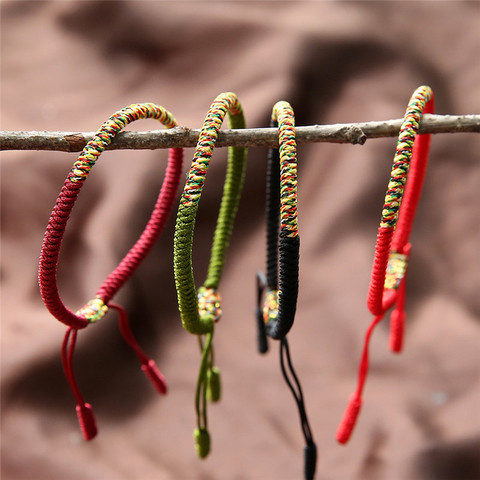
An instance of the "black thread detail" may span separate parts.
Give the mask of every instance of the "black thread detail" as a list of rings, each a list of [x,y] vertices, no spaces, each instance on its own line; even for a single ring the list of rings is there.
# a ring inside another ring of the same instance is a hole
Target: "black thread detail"
[[[283,232],[281,232],[279,246],[280,268],[280,283],[279,306],[277,319],[268,323],[267,328],[267,334],[271,337],[278,340],[282,339],[289,331],[293,325],[296,308],[298,293],[299,253],[299,248],[300,240],[298,235],[295,237],[289,237]]]
[[[267,170],[266,195],[266,229],[267,251],[266,276],[267,284],[270,290],[278,290],[278,237],[280,222],[280,157],[278,149],[269,149],[268,155]],[[278,123],[271,120],[271,127],[278,127]]]

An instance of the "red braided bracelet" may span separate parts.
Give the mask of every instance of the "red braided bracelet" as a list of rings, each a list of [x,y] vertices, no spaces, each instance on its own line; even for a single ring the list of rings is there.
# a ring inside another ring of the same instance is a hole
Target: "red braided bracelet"
[[[394,306],[391,316],[390,331],[390,349],[397,353],[402,350],[405,316],[404,306],[405,300],[405,284],[409,255],[411,247],[409,239],[425,176],[430,145],[430,135],[416,135],[423,113],[434,113],[434,98],[432,90],[427,86],[421,86],[412,95],[401,127],[392,169],[384,204],[380,226],[378,232],[367,302],[368,308],[375,317],[366,332],[362,356],[359,369],[357,391],[351,396],[343,418],[338,428],[336,438],[341,443],[346,443],[352,432],[362,404],[362,394],[366,379],[369,364],[368,349],[370,339],[374,328],[383,318],[386,312]]]
[[[50,312],[55,318],[68,326],[62,348],[62,358],[65,374],[73,392],[77,403],[77,413],[84,438],[89,441],[96,435],[97,429],[91,405],[85,402],[81,394],[73,372],[73,354],[78,329],[82,329],[102,318],[110,307],[117,310],[119,315],[119,322],[122,335],[138,356],[144,372],[161,394],[167,393],[165,380],[153,361],[141,350],[130,329],[126,312],[121,306],[111,302],[112,298],[134,272],[147,255],[162,232],[174,203],[181,175],[183,160],[183,148],[170,149],[167,168],[160,192],[151,216],[142,234],[123,259],[107,278],[97,291],[95,298],[75,313],[66,307],[60,297],[57,284],[57,267],[60,250],[67,222],[79,193],[91,169],[100,155],[122,129],[135,120],[148,118],[157,119],[169,129],[177,125],[175,118],[161,106],[149,103],[131,105],[115,113],[102,125],[93,138],[85,147],[67,177],[51,214],[44,238],[39,262],[39,285],[43,301]]]

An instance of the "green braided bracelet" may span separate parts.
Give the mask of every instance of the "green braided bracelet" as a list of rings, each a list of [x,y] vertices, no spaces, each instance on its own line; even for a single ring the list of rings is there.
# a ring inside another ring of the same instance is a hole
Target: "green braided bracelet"
[[[221,204],[214,236],[206,281],[197,291],[194,279],[192,263],[192,250],[195,219],[208,168],[218,134],[226,114],[228,114],[230,128],[245,128],[245,121],[242,108],[235,94],[230,92],[220,94],[213,102],[204,121],[177,214],[174,239],[174,270],[178,301],[182,324],[188,332],[198,335],[206,335],[205,344],[200,337],[202,357],[197,385],[196,396],[197,428],[194,433],[197,452],[202,458],[208,455],[210,443],[207,425],[206,400],[217,401],[220,396],[220,381],[218,369],[213,366],[213,351],[212,342],[215,324],[221,317],[220,297],[217,291],[223,268],[226,253],[244,181],[247,149],[243,147],[228,147],[228,164]]]

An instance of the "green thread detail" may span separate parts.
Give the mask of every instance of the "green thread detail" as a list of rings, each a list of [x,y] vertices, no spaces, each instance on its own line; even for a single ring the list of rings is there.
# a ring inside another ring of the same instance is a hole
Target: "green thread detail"
[[[201,458],[205,458],[209,454],[210,450],[210,436],[208,430],[202,428],[198,428],[194,430],[193,436],[195,444],[195,448],[197,455]]]
[[[114,114],[103,124],[84,148],[71,170],[68,177],[70,181],[75,182],[85,181],[91,169],[100,155],[110,144],[117,133],[130,123],[139,119],[143,119],[150,118],[159,120],[165,127],[170,128],[177,126],[177,122],[173,115],[161,106],[151,103],[140,103],[131,105],[122,109]]]
[[[430,87],[426,86],[422,86],[416,89],[409,101],[399,135],[391,173],[391,178],[388,185],[383,208],[380,226],[384,228],[395,228],[403,196],[410,164],[414,142],[426,103],[432,98],[432,91]]]
[[[219,401],[221,397],[221,386],[220,371],[218,367],[212,366],[207,372],[207,388],[206,392],[208,401],[214,403]]]
[[[279,134],[280,174],[280,206],[281,230],[286,232],[286,236],[294,237],[298,235],[297,210],[297,166],[296,149],[295,120],[293,110],[289,103],[285,101],[279,101],[274,105],[272,115],[272,120],[278,122]]]
[[[99,297],[95,297],[95,298],[91,300],[76,312],[76,315],[86,319],[90,323],[94,323],[104,317],[108,310],[108,306],[104,303],[103,299]]]
[[[408,260],[406,255],[394,251],[390,252],[387,266],[386,271],[386,275],[384,285],[384,289],[398,289],[399,286],[406,273]]]

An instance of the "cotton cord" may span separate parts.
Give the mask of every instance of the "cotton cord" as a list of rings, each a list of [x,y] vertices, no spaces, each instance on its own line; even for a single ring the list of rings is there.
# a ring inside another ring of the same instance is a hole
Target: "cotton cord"
[[[111,299],[131,276],[148,254],[163,230],[173,205],[181,176],[183,160],[183,148],[170,149],[164,180],[159,195],[148,223],[137,241],[97,291],[96,296],[75,312],[66,307],[60,297],[57,282],[57,270],[60,251],[67,223],[81,188],[100,155],[125,126],[136,120],[150,118],[158,120],[168,128],[176,127],[177,122],[170,112],[158,105],[151,103],[133,104],[118,111],[105,122],[86,146],[74,164],[65,181],[50,217],[44,238],[39,262],[39,285],[42,298],[47,308],[55,318],[69,327],[65,336],[62,351],[62,358],[65,374],[73,392],[77,403],[77,412],[83,435],[86,440],[93,439],[98,432],[91,406],[85,402],[79,390],[73,371],[73,354],[78,330],[98,321],[112,308],[118,311],[120,329],[125,339],[138,356],[144,372],[160,394],[166,393],[167,388],[165,380],[153,361],[142,350],[134,338],[129,326],[126,311],[119,305],[112,303]]]
[[[302,389],[291,360],[290,350],[286,336],[294,322],[298,292],[299,240],[297,214],[297,168],[294,111],[288,102],[282,101],[274,105],[270,126],[279,128],[279,149],[270,149],[268,155],[266,195],[266,238],[267,242],[266,267],[266,277],[261,272],[257,274],[257,307],[256,311],[258,351],[265,354],[268,350],[267,335],[280,341],[280,365],[283,376],[296,402],[303,434],[305,439],[304,456],[304,479],[313,479],[316,467],[316,448],[307,417]]]
[[[192,262],[192,251],[195,220],[207,172],[220,128],[227,113],[230,127],[234,129],[245,128],[245,120],[242,108],[235,93],[227,92],[216,97],[209,109],[201,130],[178,210],[174,238],[174,269],[179,309],[183,327],[189,332],[196,335],[205,335],[205,344],[200,340],[202,354],[195,398],[195,405],[197,417],[197,427],[194,432],[195,447],[199,457],[205,458],[210,450],[210,438],[207,421],[207,399],[218,402],[221,390],[219,369],[213,365],[213,346],[212,342],[215,323],[219,321],[221,316],[221,302],[218,288],[221,278],[227,249],[243,186],[246,166],[246,147],[228,147],[228,162],[221,203],[212,245],[207,275],[204,285],[197,290],[195,285]]]
[[[368,371],[369,361],[368,348],[372,333],[375,327],[383,318],[386,312],[393,307],[390,324],[390,349],[397,354],[402,350],[403,344],[405,317],[405,303],[406,277],[411,246],[409,239],[425,176],[430,146],[430,135],[417,135],[419,123],[424,113],[434,113],[434,94],[429,86],[421,86],[415,90],[409,102],[400,131],[378,232],[367,302],[368,307],[374,318],[366,332],[361,360],[359,368],[357,389],[351,397],[336,434],[337,441],[343,444],[349,441],[362,405],[362,395]]]

